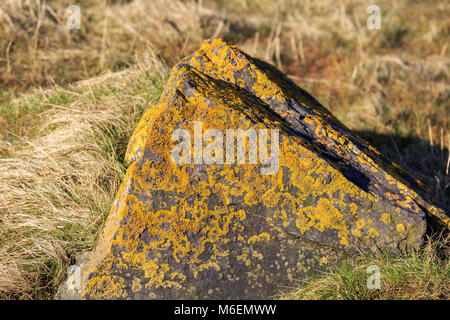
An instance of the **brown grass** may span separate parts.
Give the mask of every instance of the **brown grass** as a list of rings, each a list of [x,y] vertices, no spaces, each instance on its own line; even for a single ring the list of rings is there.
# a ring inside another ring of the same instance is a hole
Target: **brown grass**
[[[39,98],[36,103],[43,105],[51,104],[51,108],[39,114],[38,123],[32,138],[20,137],[14,145],[10,145],[8,156],[0,160],[0,298],[51,298],[65,273],[65,269],[73,259],[75,253],[92,248],[96,241],[98,232],[109,211],[109,207],[124,173],[123,157],[128,139],[141,114],[159,95],[165,73],[163,67],[156,62],[140,68],[108,75],[70,87],[37,92],[30,96],[32,100]]]
[[[99,0],[87,0],[80,3],[82,28],[78,30],[70,30],[66,29],[67,7],[75,3],[70,0],[47,1],[39,0],[3,0],[0,4],[0,43],[0,83],[7,87],[23,89],[33,86],[47,86],[56,83],[61,85],[98,75],[103,72],[122,70],[139,61],[142,53],[150,48],[157,56],[170,64],[176,63],[183,57],[197,48],[204,39],[219,33],[227,38],[233,38],[232,34],[242,28],[239,22],[230,22],[214,11],[201,6],[195,1],[160,0],[148,1],[143,0],[127,1]]]

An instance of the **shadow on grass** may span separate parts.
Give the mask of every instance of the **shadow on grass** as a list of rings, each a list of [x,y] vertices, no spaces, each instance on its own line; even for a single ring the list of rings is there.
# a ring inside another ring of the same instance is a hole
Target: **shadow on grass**
[[[376,133],[371,131],[364,130],[362,131],[353,131],[358,135],[370,143],[389,159],[405,168],[410,174],[418,179],[431,189],[433,195],[437,200],[439,205],[448,213],[450,212],[450,168],[447,169],[449,154],[449,149],[435,142],[433,145],[428,141],[412,136],[405,137],[394,135]]]

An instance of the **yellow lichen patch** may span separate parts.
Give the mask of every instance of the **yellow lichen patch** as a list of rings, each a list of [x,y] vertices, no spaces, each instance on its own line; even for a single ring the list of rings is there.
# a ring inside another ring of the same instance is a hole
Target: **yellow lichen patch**
[[[272,189],[269,189],[263,194],[262,199],[263,203],[268,207],[274,207],[278,204],[280,197],[280,192],[277,192],[274,188],[270,188]]]
[[[354,229],[352,232],[353,236],[357,237],[361,237],[361,231],[358,229]]]
[[[358,208],[357,204],[356,204],[352,202],[352,203],[349,204],[349,206],[351,210],[352,215],[356,215],[357,214],[357,210]]]
[[[397,224],[397,227],[396,228],[398,232],[404,232],[405,230],[405,226],[402,224]]]
[[[362,219],[358,219],[360,220],[356,221],[356,225],[358,229],[360,229],[364,228],[365,224],[365,221]]]
[[[391,215],[386,213],[382,214],[382,215],[380,220],[386,224],[389,224],[391,221]]]
[[[328,257],[322,257],[320,260],[320,266],[327,264],[328,264]]]
[[[240,261],[242,261],[247,267],[251,265],[251,262],[248,257],[248,252],[244,251],[243,253],[237,256],[237,260]]]
[[[263,232],[263,233],[256,235],[251,236],[248,240],[249,245],[250,244],[253,244],[260,241],[268,241],[270,240],[270,236],[267,232]]]
[[[374,228],[370,228],[372,229],[369,229],[368,233],[368,237],[373,238],[378,237],[376,236],[380,236],[379,235],[378,231]]]
[[[252,257],[254,257],[260,260],[264,259],[263,258],[263,255],[259,252],[254,250],[252,250]]]
[[[97,299],[114,299],[124,297],[123,287],[124,281],[123,279],[109,275],[105,275],[96,277],[89,281],[85,290],[89,292],[92,298]]]
[[[342,214],[335,208],[329,200],[325,198],[321,198],[318,202],[317,206],[308,206],[300,209],[296,214],[298,217],[296,221],[296,224],[301,233],[303,233],[312,228],[314,228],[322,232],[329,229],[333,229],[338,231],[338,235],[341,244],[349,246],[347,236],[349,232],[345,221]]]
[[[131,162],[141,157],[142,155],[143,147],[149,131],[150,131],[154,120],[157,116],[157,107],[150,107],[144,114],[140,120],[134,132],[129,141],[124,160],[126,164],[131,164]]]

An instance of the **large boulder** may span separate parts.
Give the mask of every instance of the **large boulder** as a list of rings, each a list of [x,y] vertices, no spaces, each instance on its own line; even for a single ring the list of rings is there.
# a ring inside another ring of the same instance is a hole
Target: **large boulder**
[[[75,292],[78,297],[90,299],[221,299],[270,298],[280,290],[297,284],[307,273],[337,263],[351,254],[375,254],[380,251],[398,252],[415,248],[421,244],[429,222],[444,226],[448,225],[448,216],[433,204],[426,187],[350,131],[312,97],[289,80],[275,68],[216,38],[208,41],[188,60],[174,67],[158,105],[151,108],[144,115],[130,141],[126,156],[129,168],[112,207],[99,243],[86,262],[73,272],[77,279],[68,278],[68,283],[80,283]]]

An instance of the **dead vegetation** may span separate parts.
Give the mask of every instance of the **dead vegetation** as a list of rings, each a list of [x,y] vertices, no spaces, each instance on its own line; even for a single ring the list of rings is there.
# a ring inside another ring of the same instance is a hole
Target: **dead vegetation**
[[[65,274],[65,269],[73,260],[75,253],[92,248],[124,173],[123,158],[129,136],[143,111],[158,98],[165,73],[164,68],[156,62],[144,67],[107,75],[69,88],[57,88],[32,95],[30,99],[43,106],[50,106],[48,110],[39,114],[38,123],[32,138],[18,136],[15,146],[11,146],[7,156],[0,160],[0,298],[51,298]]]

